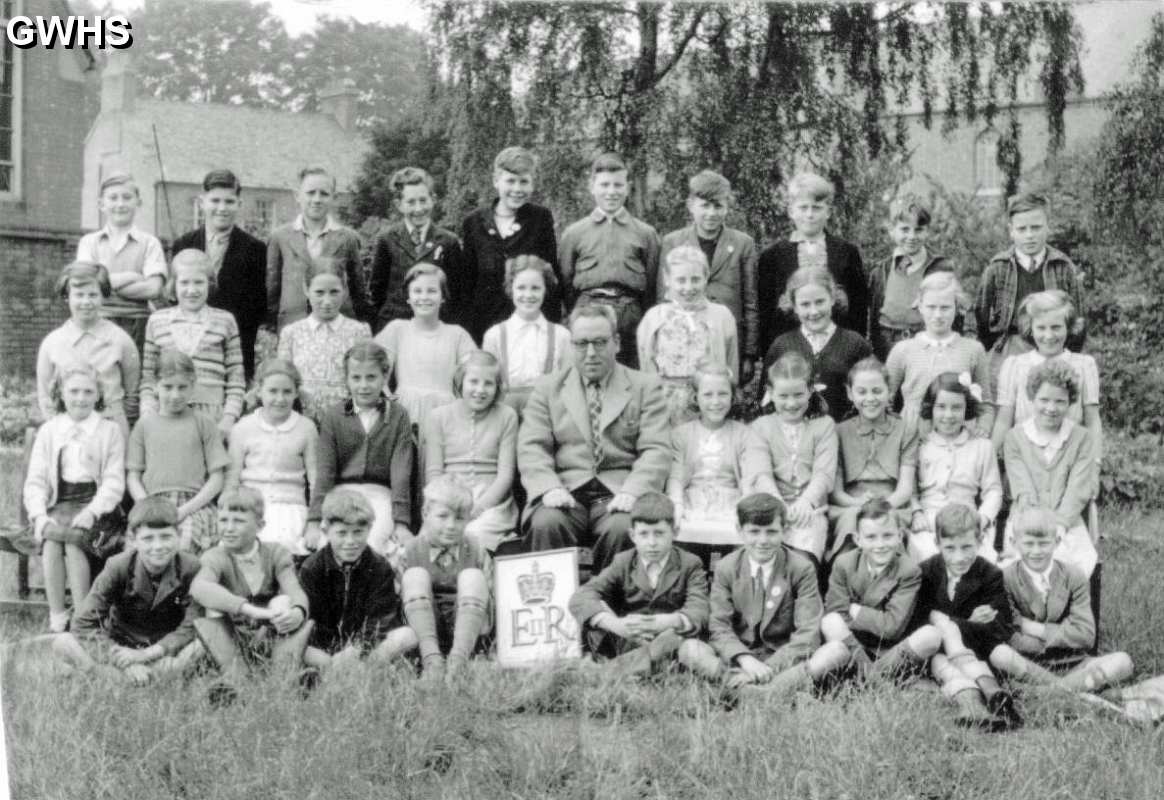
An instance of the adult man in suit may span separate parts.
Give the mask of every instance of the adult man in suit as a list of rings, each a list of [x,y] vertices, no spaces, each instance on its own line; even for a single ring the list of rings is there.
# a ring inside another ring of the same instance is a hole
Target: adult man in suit
[[[607,305],[597,304],[578,306],[570,317],[575,366],[547,376],[537,383],[524,410],[518,445],[518,466],[528,497],[524,523],[532,551],[578,546],[592,547],[594,571],[604,569],[617,553],[628,548],[629,512],[636,498],[648,491],[661,491],[670,468],[671,450],[667,425],[668,413],[660,384],[652,377],[615,363],[620,346],[615,311]]]
[[[246,378],[248,382],[253,378],[255,363],[255,346],[258,329],[266,314],[266,289],[265,284],[266,244],[235,225],[242,206],[240,181],[232,171],[225,169],[215,169],[205,175],[200,203],[204,218],[204,225],[177,238],[173,243],[172,252],[177,253],[189,248],[200,250],[207,254],[216,271],[216,279],[211,288],[208,300],[210,306],[230,312],[235,317],[239,330]]]

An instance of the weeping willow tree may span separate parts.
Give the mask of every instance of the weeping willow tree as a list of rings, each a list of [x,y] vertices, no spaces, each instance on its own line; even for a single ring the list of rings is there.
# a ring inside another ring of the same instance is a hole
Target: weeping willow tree
[[[1063,111],[1070,92],[1083,90],[1079,58],[1081,39],[1068,4],[926,3],[831,4],[642,2],[562,3],[432,0],[431,50],[439,60],[444,96],[430,111],[447,129],[452,149],[448,186],[463,202],[487,192],[490,158],[504,144],[521,143],[536,147],[542,160],[539,185],[551,204],[564,210],[584,207],[584,164],[596,150],[613,149],[630,160],[634,208],[651,219],[666,193],[652,192],[651,176],[666,175],[668,188],[699,168],[714,167],[732,179],[749,228],[763,234],[774,229],[783,212],[773,190],[799,165],[812,164],[842,185],[871,162],[886,163],[903,157],[909,145],[903,109],[919,109],[925,127],[981,120],[1002,129],[997,163],[1013,187],[1022,168],[1018,146],[1021,122],[1015,106],[1030,80],[1037,80],[1046,103],[1051,153],[1063,145]],[[859,192],[843,192],[851,205],[864,202]]]

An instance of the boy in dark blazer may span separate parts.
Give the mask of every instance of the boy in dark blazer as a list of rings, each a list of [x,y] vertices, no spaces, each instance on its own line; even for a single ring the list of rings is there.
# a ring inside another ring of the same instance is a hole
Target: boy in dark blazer
[[[799,323],[795,316],[780,310],[778,304],[791,275],[800,267],[814,264],[826,267],[847,296],[847,309],[842,312],[840,303],[834,306],[834,320],[841,327],[860,333],[866,330],[869,299],[868,280],[860,253],[856,246],[825,232],[824,227],[830,215],[835,192],[832,182],[810,172],[793,176],[787,187],[788,213],[794,224],[794,230],[787,240],[778,241],[760,254],[758,264],[758,287],[760,330],[759,353],[766,353],[774,340],[780,335],[799,328]]]
[[[893,507],[884,499],[874,499],[865,503],[857,513],[856,548],[839,556],[832,565],[821,628],[826,642],[841,642],[848,648],[859,677],[886,680],[920,671],[941,646],[941,635],[933,625],[924,625],[906,636],[917,603],[921,580],[920,570],[904,551],[902,535]]]
[[[1090,658],[1088,652],[1095,641],[1096,627],[1091,605],[1089,579],[1075,568],[1054,558],[1054,553],[1061,541],[1062,524],[1055,513],[1047,509],[1027,508],[1016,512],[1013,521],[1014,545],[1021,559],[1003,569],[1004,582],[1017,626],[1007,643],[997,645],[990,655],[990,663],[1002,673],[1021,679],[1076,691],[1097,691],[1130,678],[1133,672],[1132,660],[1125,652],[1116,652]]]
[[[995,728],[1018,722],[1011,695],[1000,687],[986,660],[993,649],[1011,637],[1012,619],[1001,570],[977,554],[980,545],[978,514],[973,508],[959,504],[950,504],[938,512],[935,523],[939,552],[921,564],[922,583],[914,619],[914,629],[928,623],[935,626],[941,634],[943,651],[932,658],[931,669],[944,694],[958,705],[957,722],[962,725]]]
[[[707,578],[699,558],[673,546],[675,531],[675,505],[660,492],[648,492],[637,499],[630,510],[632,550],[622,552],[598,575],[576,591],[569,601],[569,609],[585,629],[590,650],[600,656],[615,657],[621,671],[638,675],[649,674],[676,655],[685,637],[698,636],[706,625],[708,613]]]
[[[200,567],[198,557],[179,550],[177,507],[168,499],[156,494],[137,502],[129,514],[128,531],[133,548],[110,559],[77,609],[70,631],[54,638],[53,652],[81,671],[99,670],[141,686],[159,676],[178,673],[194,663],[203,651],[194,638],[194,622],[198,609],[189,596],[191,584]]]
[[[369,285],[371,304],[375,314],[372,324],[373,334],[377,333],[393,319],[407,319],[413,316],[403,289],[405,274],[417,263],[431,263],[445,271],[449,297],[441,307],[441,317],[444,322],[463,326],[466,305],[471,304],[460,240],[453,231],[438,226],[431,220],[435,202],[433,178],[425,171],[415,167],[405,167],[395,172],[390,178],[390,185],[399,219],[376,237]]]
[[[400,597],[396,590],[396,575],[387,559],[367,546],[374,513],[368,501],[357,491],[340,486],[329,492],[322,502],[322,529],[327,538],[327,545],[308,558],[301,567],[299,577],[315,625],[304,658],[306,665],[322,669],[368,657],[378,660],[390,660],[415,648],[418,643],[415,633],[403,623]]]
[[[717,565],[711,587],[710,646],[702,642],[688,641],[680,650],[681,661],[697,672],[711,679],[724,679],[729,689],[747,688],[751,693],[772,697],[783,696],[807,687],[848,663],[849,651],[839,641],[820,646],[819,630],[822,608],[815,569],[808,559],[783,545],[786,512],[782,500],[764,492],[743,497],[737,505],[737,518],[743,547],[723,558]]]
[[[231,170],[219,169],[207,173],[202,183],[203,192],[199,199],[205,221],[204,225],[177,238],[171,247],[174,254],[190,248],[205,251],[214,266],[216,277],[210,288],[207,304],[234,314],[239,329],[246,381],[250,381],[254,374],[257,331],[267,316],[266,301],[266,244],[237,226],[235,221],[242,206],[240,182]]]

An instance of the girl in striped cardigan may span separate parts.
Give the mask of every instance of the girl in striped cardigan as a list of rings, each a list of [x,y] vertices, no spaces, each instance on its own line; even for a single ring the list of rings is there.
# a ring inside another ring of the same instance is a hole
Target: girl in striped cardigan
[[[172,261],[170,295],[178,301],[177,306],[156,311],[149,318],[143,352],[141,391],[142,415],[158,412],[158,401],[156,389],[158,355],[164,349],[175,349],[193,359],[197,375],[190,407],[211,418],[225,438],[242,414],[245,379],[238,324],[231,313],[207,305],[208,294],[214,278],[213,266],[204,252],[188,248],[177,254]]]

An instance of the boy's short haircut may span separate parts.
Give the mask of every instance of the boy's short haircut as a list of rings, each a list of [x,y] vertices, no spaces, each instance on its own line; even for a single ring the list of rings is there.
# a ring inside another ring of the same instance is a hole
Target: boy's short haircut
[[[336,188],[336,177],[326,168],[319,165],[311,165],[300,170],[298,174],[298,185],[301,186],[303,182],[307,177],[315,175],[322,175],[331,179],[333,193]]]
[[[856,522],[858,530],[861,522],[866,520],[873,521],[888,520],[894,528],[899,528],[897,517],[893,507],[885,498],[872,498],[861,505],[857,513]]]
[[[604,172],[624,172],[628,170],[626,163],[621,156],[612,152],[607,152],[598,156],[593,160],[590,171],[590,175],[591,179],[598,174]]]
[[[751,494],[744,497],[737,503],[737,520],[740,527],[750,525],[766,526],[776,524],[783,528],[786,522],[787,514],[785,505],[781,499],[769,493],[760,492]]]
[[[386,350],[376,342],[369,340],[365,340],[352,345],[345,353],[342,360],[343,373],[346,377],[351,362],[368,363],[375,363],[386,377],[391,374],[391,360]]]
[[[423,502],[426,509],[432,504],[443,505],[462,516],[467,516],[473,507],[473,494],[469,487],[451,475],[442,475],[427,483],[423,490]]]
[[[1025,389],[1028,398],[1033,400],[1040,386],[1047,384],[1060,388],[1067,393],[1070,404],[1074,404],[1079,399],[1080,391],[1079,379],[1074,369],[1059,359],[1050,359],[1035,367],[1029,375]]]
[[[405,186],[424,184],[431,195],[434,193],[435,184],[431,175],[423,169],[409,166],[395,171],[390,178],[389,186],[392,197],[397,200],[401,199]]]
[[[1009,219],[1018,214],[1033,211],[1042,211],[1049,214],[1049,202],[1046,197],[1032,192],[1026,192],[1010,196],[1007,201],[1007,215]]]
[[[1033,346],[1035,345],[1033,337],[1033,322],[1036,317],[1058,311],[1063,311],[1066,327],[1068,332],[1074,329],[1078,315],[1074,304],[1067,293],[1059,289],[1054,289],[1033,293],[1025,298],[1019,308],[1018,321],[1019,332],[1024,341]]]
[[[154,494],[135,502],[128,516],[127,525],[127,531],[132,535],[141,527],[158,529],[162,528],[177,527],[179,521],[177,508],[173,501],[163,495]]]
[[[250,512],[257,520],[262,521],[264,517],[265,506],[263,496],[256,490],[248,486],[240,485],[228,488],[221,493],[217,503],[218,510],[224,510]]]
[[[701,199],[710,202],[719,202],[726,205],[730,203],[733,197],[731,183],[727,178],[720,174],[711,170],[703,170],[692,177],[689,181],[689,197]]]
[[[204,251],[194,248],[186,248],[175,255],[171,261],[165,288],[165,296],[176,302],[176,288],[177,272],[179,267],[196,267],[200,269],[207,279],[208,289],[212,291],[217,286],[217,273],[209,257]]]
[[[1021,536],[1028,536],[1042,538],[1055,538],[1063,526],[1058,515],[1052,510],[1040,507],[1029,506],[1017,509],[1012,515],[1013,535],[1015,539]]]
[[[952,503],[943,508],[937,513],[935,521],[935,531],[937,539],[951,538],[963,535],[970,531],[977,537],[979,530],[979,518],[977,512],[972,508],[964,504]]]
[[[931,213],[925,204],[917,197],[908,195],[894,199],[891,203],[889,209],[889,224],[905,223],[921,228],[928,227],[931,221]]]
[[[140,191],[132,174],[125,172],[119,172],[110,175],[101,181],[99,188],[99,196],[103,195],[106,190],[112,187],[122,185],[128,185],[132,187],[135,194],[140,198]]]
[[[632,526],[637,522],[651,524],[666,522],[674,529],[675,523],[675,508],[673,502],[664,494],[656,491],[652,491],[643,494],[636,499],[630,510],[630,521]]]
[[[503,171],[515,174],[533,174],[536,169],[536,160],[532,152],[525,148],[517,146],[511,146],[500,151],[495,158],[493,164],[493,172]]]
[[[105,266],[98,263],[85,261],[74,261],[64,267],[56,283],[55,289],[60,296],[67,301],[71,285],[84,285],[90,283],[96,283],[103,297],[108,299],[112,294],[112,288],[108,272]]]
[[[504,288],[507,295],[512,297],[512,287],[517,274],[527,270],[535,270],[541,272],[546,288],[546,300],[557,285],[557,277],[552,266],[546,261],[538,256],[531,254],[520,254],[505,260],[505,279]]]
[[[203,191],[206,192],[219,188],[231,190],[238,196],[241,192],[241,183],[235,174],[231,171],[227,169],[217,169],[207,173],[203,180],[202,185]]]
[[[375,519],[374,511],[365,497],[357,491],[347,487],[340,486],[331,490],[324,498],[321,509],[322,524],[340,523],[370,525]]]
[[[802,172],[793,176],[788,183],[786,189],[786,200],[791,205],[797,198],[806,197],[815,202],[824,202],[830,205],[834,202],[835,188],[832,182],[817,174],[809,172]]]
[[[669,251],[664,260],[663,268],[666,275],[670,276],[672,268],[683,264],[699,266],[705,278],[709,275],[710,267],[707,257],[700,247],[692,245],[681,245]]]

